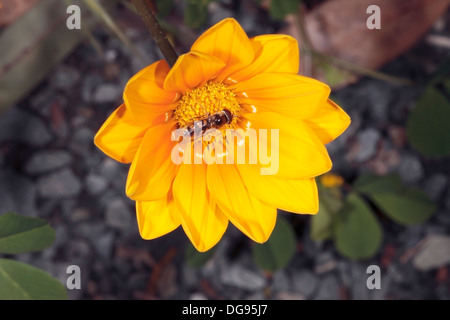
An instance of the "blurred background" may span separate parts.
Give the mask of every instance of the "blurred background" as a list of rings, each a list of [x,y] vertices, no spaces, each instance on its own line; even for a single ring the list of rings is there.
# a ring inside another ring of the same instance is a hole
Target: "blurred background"
[[[327,146],[333,163],[332,176],[320,177],[321,211],[314,217],[282,212],[271,240],[264,245],[256,245],[230,224],[222,240],[209,252],[200,255],[193,249],[181,228],[161,238],[149,241],[141,239],[136,222],[134,204],[124,193],[128,167],[107,157],[93,145],[94,135],[106,119],[122,102],[122,92],[129,78],[142,68],[163,58],[130,1],[0,0],[0,215],[9,212],[44,219],[55,231],[55,241],[44,250],[28,253],[0,255],[41,269],[66,285],[68,265],[78,265],[81,271],[81,289],[67,290],[69,299],[336,299],[450,299],[450,133],[447,125],[450,115],[450,0],[241,0],[148,0],[178,54],[185,53],[204,30],[227,17],[235,17],[250,37],[270,33],[287,33],[298,39],[301,50],[301,74],[320,79],[332,87],[332,97],[352,117],[352,123],[345,133]],[[380,266],[381,289],[369,289],[367,268],[372,265]],[[66,11],[71,4],[80,7],[80,29],[76,28],[76,11]]]

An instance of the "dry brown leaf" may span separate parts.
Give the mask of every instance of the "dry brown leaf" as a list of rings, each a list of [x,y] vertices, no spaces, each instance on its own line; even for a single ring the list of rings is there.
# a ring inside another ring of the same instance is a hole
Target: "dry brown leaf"
[[[0,27],[8,25],[15,21],[23,14],[41,0],[0,0]]]
[[[445,13],[450,4],[450,0],[330,0],[316,7],[306,15],[306,29],[308,33],[313,47],[318,51],[353,63],[359,66],[375,70],[383,66],[411,48],[416,43],[420,40],[438,18]],[[381,15],[381,29],[367,29],[367,19],[372,15],[365,12],[370,5],[376,5],[380,7]],[[290,33],[301,42],[300,34],[296,29],[294,20],[291,16],[288,21],[291,25],[281,33]]]

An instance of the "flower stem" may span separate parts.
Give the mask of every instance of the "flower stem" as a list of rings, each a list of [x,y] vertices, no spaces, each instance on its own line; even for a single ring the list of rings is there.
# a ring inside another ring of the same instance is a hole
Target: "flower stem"
[[[157,45],[161,51],[164,57],[168,64],[172,67],[175,63],[178,58],[178,56],[174,49],[168,40],[165,34],[161,28],[149,5],[148,0],[132,0],[132,2],[136,8],[145,24],[147,28],[153,37]]]

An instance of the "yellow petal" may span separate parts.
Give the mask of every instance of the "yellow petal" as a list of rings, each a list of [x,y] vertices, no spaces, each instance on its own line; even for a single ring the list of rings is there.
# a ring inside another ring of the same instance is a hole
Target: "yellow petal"
[[[148,240],[160,237],[175,230],[181,224],[179,215],[174,208],[174,202],[171,193],[168,193],[168,196],[156,201],[136,201],[136,210],[138,226],[141,237]]]
[[[213,26],[203,33],[195,42],[191,47],[191,51],[199,51],[216,57],[226,63],[226,68],[216,77],[217,81],[221,81],[231,74],[249,65],[254,59],[254,50],[245,32],[236,20],[231,18],[227,18]]]
[[[343,133],[351,123],[351,120],[347,113],[331,100],[329,98],[326,103],[324,103],[317,113],[313,116],[305,121],[305,122],[314,132],[324,144],[331,142]]]
[[[176,173],[176,165],[172,162],[171,153],[174,144],[171,140],[171,129],[174,123],[165,123],[149,128],[144,136],[140,146],[133,160],[129,170],[126,187],[126,192],[127,196],[136,201],[152,201],[159,200],[167,195]]]
[[[251,194],[247,190],[236,166],[228,164],[219,165],[218,164],[208,165],[207,174],[207,186],[209,191],[225,214],[234,225],[250,238],[256,242],[263,243],[270,237],[276,222],[277,211],[275,207],[268,206],[264,204]]]
[[[130,163],[134,157],[137,150],[148,127],[136,123],[130,112],[123,104],[112,113],[98,131],[94,139],[95,145],[111,158],[123,163]]]
[[[269,206],[276,207],[283,210],[296,213],[315,214],[318,210],[318,192],[316,183],[314,178],[295,180],[282,179],[269,175],[261,175],[260,168],[258,165],[252,165],[246,164],[237,166],[245,184],[250,193]]]
[[[171,91],[185,92],[193,88],[203,84],[212,79],[217,75],[219,71],[223,69],[225,65],[223,61],[213,56],[204,53],[192,51],[179,57],[177,61],[168,74],[164,83],[164,88]]]
[[[181,214],[182,227],[196,249],[202,252],[206,251],[213,247],[221,238],[225,232],[228,225],[228,219],[217,206],[215,201],[211,199],[206,187],[206,164],[201,164],[197,165],[193,164],[181,164],[173,184],[173,192],[176,206]]]
[[[259,164],[261,161],[261,145],[266,147],[267,152],[262,152],[264,154],[269,154],[270,149],[275,151],[269,155],[270,162],[262,166],[271,170],[267,174],[272,174],[279,178],[290,179],[303,179],[315,177],[330,170],[332,165],[327,150],[323,144],[310,128],[301,120],[287,118],[277,113],[268,112],[258,113],[249,113],[242,115],[251,123],[246,125],[253,129],[258,133],[259,147]],[[267,136],[262,135],[260,129],[267,129]],[[278,139],[274,139],[272,135],[278,132]],[[272,129],[278,129],[278,131],[272,131]]]
[[[241,104],[255,107],[247,108],[250,111],[256,108],[257,111],[271,111],[280,113],[289,118],[307,119],[313,116],[326,101],[330,93],[330,88],[325,84],[310,78],[292,74],[268,73],[261,73],[247,80],[229,86],[229,88],[234,89],[238,99]]]
[[[163,83],[170,69],[165,60],[160,60],[145,68],[132,77],[128,82],[125,88],[123,97],[126,105],[130,110],[137,121],[144,123],[151,121],[155,116],[155,114],[162,114],[169,111],[174,107],[173,102],[177,101],[179,95],[177,92],[163,89]]]
[[[255,60],[247,67],[229,76],[233,81],[242,81],[250,78],[260,73],[286,73],[297,74],[299,69],[299,47],[296,39],[287,35],[281,35],[272,34],[268,35],[261,35],[250,39],[255,49]]]

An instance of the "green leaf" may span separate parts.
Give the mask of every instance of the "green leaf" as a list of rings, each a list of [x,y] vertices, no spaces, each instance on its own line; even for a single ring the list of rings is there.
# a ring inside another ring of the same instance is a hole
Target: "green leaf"
[[[282,20],[284,19],[286,15],[298,12],[300,0],[272,0],[270,5],[269,12],[272,17],[277,20]]]
[[[290,224],[283,218],[279,216],[275,227],[268,241],[263,244],[255,244],[253,248],[253,257],[255,262],[261,269],[272,272],[285,267],[290,261],[294,255],[296,250],[296,241],[295,234]]]
[[[212,0],[205,0],[207,1],[199,0],[191,0],[186,3],[184,14],[184,21],[186,25],[192,28],[197,29],[201,27],[206,21],[208,13],[207,10],[207,6]]]
[[[352,259],[366,259],[372,257],[379,250],[382,240],[382,229],[379,222],[370,208],[357,194],[353,193],[347,197],[347,200],[342,210],[337,216],[334,234],[334,240],[336,248],[342,255]]]
[[[55,234],[54,230],[42,219],[27,217],[12,213],[7,213],[0,216],[0,253],[11,254],[15,254],[42,250],[50,245],[54,242]]]
[[[383,176],[376,175],[372,173],[364,173],[358,177],[358,179],[354,182],[353,187],[356,191],[369,195],[376,193],[393,193],[400,192],[403,188],[403,186],[400,177],[396,174],[391,174]]]
[[[404,191],[404,192],[396,194],[386,193],[373,194],[371,197],[373,201],[385,214],[398,223],[404,225],[410,225],[419,224],[427,220],[436,209],[435,204],[429,199],[425,193],[420,190],[415,188],[411,188]]]
[[[185,252],[185,256],[186,262],[190,267],[195,268],[199,268],[203,266],[207,262],[211,259],[215,252],[215,247],[205,252],[200,252],[196,250],[194,246],[190,243],[186,246]]]
[[[174,1],[172,0],[156,0],[156,5],[158,12],[158,17],[163,18],[167,17],[168,15],[172,10],[174,6]]]
[[[326,188],[318,184],[319,188],[319,212],[311,217],[311,225],[310,236],[312,240],[317,241],[323,241],[330,238],[333,232],[334,215],[341,210],[343,205],[342,196],[342,192],[340,188]]]
[[[450,78],[448,78],[444,80],[443,83],[444,86],[447,93],[450,94]]]
[[[23,263],[7,259],[0,259],[0,300],[62,300],[67,299],[67,292],[61,283],[56,279],[52,277],[47,273],[39,269]]]
[[[332,235],[333,219],[332,214],[328,208],[321,199],[319,205],[319,212],[311,217],[311,225],[310,236],[312,240],[317,241],[323,241],[329,239]]]
[[[450,155],[450,136],[448,128],[448,121],[450,118],[450,101],[439,91],[433,87],[429,87],[421,97],[417,103],[416,107],[412,111],[409,117],[407,125],[407,136],[411,145],[424,155],[434,157]]]

